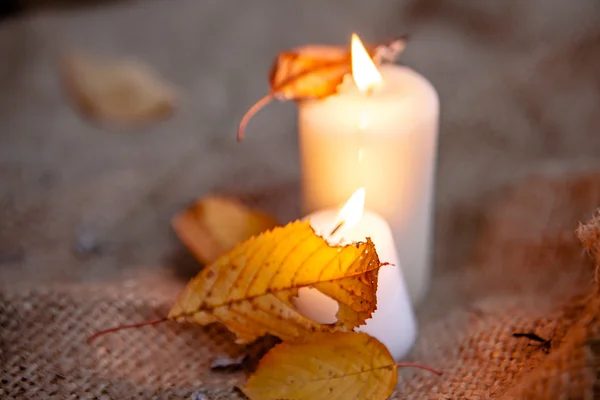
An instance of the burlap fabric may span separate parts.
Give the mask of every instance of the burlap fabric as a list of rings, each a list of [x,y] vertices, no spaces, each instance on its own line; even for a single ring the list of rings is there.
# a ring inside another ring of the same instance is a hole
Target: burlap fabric
[[[73,14],[42,15],[0,26],[0,50],[12,62],[0,63],[2,77],[0,159],[0,398],[19,399],[237,398],[232,387],[243,382],[244,373],[212,373],[208,366],[215,355],[242,353],[223,328],[167,324],[110,335],[88,346],[84,339],[96,329],[154,318],[167,310],[184,283],[175,273],[157,273],[173,243],[167,228],[170,216],[195,197],[224,186],[253,190],[298,179],[292,115],[278,110],[253,121],[255,136],[240,148],[229,137],[246,107],[266,90],[261,79],[275,51],[305,42],[344,41],[352,28],[374,39],[410,30],[416,36],[401,60],[430,78],[441,95],[442,109],[438,187],[436,274],[427,302],[419,308],[420,335],[410,358],[446,371],[442,379],[419,371],[403,370],[395,397],[417,399],[537,398],[585,399],[594,396],[594,359],[600,352],[600,345],[592,340],[597,306],[593,269],[574,234],[579,221],[587,221],[599,204],[598,173],[545,176],[521,183],[492,204],[485,204],[502,186],[514,184],[541,162],[545,171],[576,161],[596,164],[599,150],[598,75],[599,9],[597,0],[472,1],[444,0],[295,2],[293,14],[288,2],[204,2],[182,0],[178,2],[135,2]],[[187,90],[186,107],[170,122],[142,137],[108,135],[74,116],[54,82],[53,34],[58,31],[85,50],[139,55]],[[512,337],[515,331],[531,331],[552,340],[548,353],[534,343]],[[114,278],[119,271],[139,266],[148,271],[128,279]],[[280,204],[294,203],[299,196],[285,192],[272,196]],[[266,207],[284,220],[297,213]],[[69,278],[73,283],[47,284]],[[486,209],[482,223],[479,217],[483,203]],[[104,283],[88,283],[103,278],[113,279]],[[70,246],[77,236],[77,252]],[[252,347],[259,354],[265,347]],[[220,31],[208,34],[218,24]]]
[[[408,358],[444,370],[442,378],[421,371],[402,370],[394,398],[427,399],[485,399],[489,398],[574,399],[592,399],[595,380],[594,351],[590,338],[597,326],[600,301],[594,281],[593,265],[576,235],[577,222],[588,220],[600,201],[600,174],[588,172],[572,177],[533,178],[511,190],[497,203],[490,205],[477,245],[464,268],[436,276],[429,296],[419,311],[420,332],[418,343]],[[84,341],[91,332],[118,324],[148,320],[164,314],[181,288],[181,280],[153,273],[149,276],[103,284],[21,287],[17,285],[3,285],[0,304],[1,394],[6,399],[212,399],[241,397],[234,387],[243,384],[245,374],[210,371],[210,362],[219,355],[235,356],[248,352],[257,356],[272,343],[267,340],[246,348],[233,345],[231,335],[219,325],[203,327],[170,323],[121,332],[106,336],[89,345]],[[578,230],[591,255],[599,249],[599,221]],[[534,341],[513,337],[513,332],[533,332],[552,341],[547,348]]]

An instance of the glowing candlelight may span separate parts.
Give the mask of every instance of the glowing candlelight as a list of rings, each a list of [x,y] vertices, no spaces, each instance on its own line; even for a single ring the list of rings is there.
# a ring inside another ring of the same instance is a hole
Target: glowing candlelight
[[[372,60],[358,36],[354,33],[351,40],[352,72],[353,80],[360,91],[364,93],[371,91],[382,83],[382,77],[376,66]]]
[[[414,302],[419,302],[424,296],[429,285],[433,201],[439,106],[436,91],[426,79],[408,67],[393,65],[375,65],[358,37],[353,34],[351,43],[352,61],[352,79],[344,83],[338,94],[319,100],[301,102],[299,113],[299,137],[302,172],[302,199],[304,212],[308,213],[325,208],[335,207],[343,202],[359,187],[363,187],[367,194],[364,207],[379,214],[389,222],[401,260],[409,292]]]
[[[316,212],[306,217],[317,234],[323,236],[331,245],[346,244],[360,241],[364,242],[368,236],[373,242],[381,262],[388,263],[380,268],[377,293],[377,309],[366,324],[356,329],[375,337],[387,346],[393,356],[398,360],[408,353],[416,338],[416,325],[413,310],[403,277],[390,227],[382,217],[368,210],[364,210],[365,196],[365,188],[360,188],[355,192],[341,209],[333,208]],[[336,315],[339,308],[337,302],[315,289],[302,287],[294,303],[299,312],[315,321],[323,323],[332,323],[337,320]],[[333,235],[330,234],[332,226],[338,227]]]

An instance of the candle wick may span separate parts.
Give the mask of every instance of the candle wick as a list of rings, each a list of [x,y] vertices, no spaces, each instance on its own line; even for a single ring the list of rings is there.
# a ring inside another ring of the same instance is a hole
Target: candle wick
[[[373,96],[376,92],[380,90],[382,86],[382,82],[377,82],[367,87],[366,90],[365,89],[363,93],[366,97],[370,97]]]
[[[345,221],[343,219],[332,231],[329,235],[331,238],[345,223]]]

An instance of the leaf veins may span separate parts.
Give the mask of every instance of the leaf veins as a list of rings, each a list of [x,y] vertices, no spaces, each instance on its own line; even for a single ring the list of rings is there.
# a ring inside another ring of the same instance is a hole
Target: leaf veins
[[[325,331],[347,331],[364,323],[376,308],[377,275],[381,265],[372,240],[340,247],[332,247],[311,228],[310,223],[297,221],[283,227],[279,227],[243,242],[208,266],[190,281],[171,310],[169,318],[179,321],[188,320],[204,325],[220,321],[237,336],[237,343],[250,343],[262,335],[270,334],[285,340],[293,340],[310,332]],[[301,287],[313,287],[338,302],[337,321],[333,324],[321,324],[305,317],[296,310],[292,302]]]
[[[299,101],[324,98],[336,93],[345,76],[351,73],[351,55],[349,47],[343,46],[308,45],[288,51],[280,52],[272,65],[269,73],[270,93],[259,100],[244,115],[239,125],[238,132],[238,141],[243,140],[246,125],[255,114],[274,99]],[[404,49],[407,37],[404,36],[382,44],[366,46],[367,51],[375,63],[393,62]]]
[[[274,400],[279,399],[298,400],[302,399],[321,400],[355,399],[360,400],[384,400],[393,392],[397,382],[397,367],[416,367],[441,375],[441,372],[419,364],[395,363],[388,349],[376,339],[364,333],[353,333],[316,333],[297,343],[281,343],[274,347],[262,358],[254,375],[250,377],[242,391],[252,400]]]

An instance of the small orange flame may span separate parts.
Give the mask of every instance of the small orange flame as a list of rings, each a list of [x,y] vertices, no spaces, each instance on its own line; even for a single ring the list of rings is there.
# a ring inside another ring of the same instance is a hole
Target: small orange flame
[[[363,93],[367,92],[373,89],[382,82],[382,77],[375,64],[369,55],[357,34],[352,33],[351,48],[352,70],[353,79],[359,90]]]
[[[364,208],[365,198],[365,189],[361,187],[353,194],[339,212],[338,217],[338,221],[344,224],[344,229],[349,229],[356,225],[360,220],[362,216]]]

